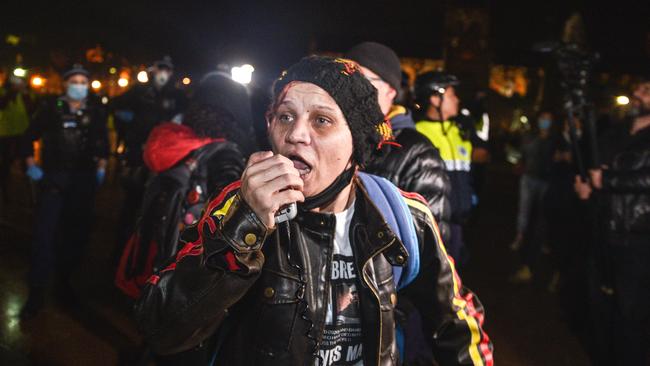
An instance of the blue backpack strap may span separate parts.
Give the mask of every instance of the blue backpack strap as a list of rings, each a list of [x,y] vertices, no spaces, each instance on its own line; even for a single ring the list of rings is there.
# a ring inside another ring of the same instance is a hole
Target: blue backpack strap
[[[367,192],[373,202],[377,207],[393,232],[401,239],[401,234],[397,220],[391,207],[376,178],[378,177],[365,173],[359,171],[358,175],[362,181]],[[393,266],[393,275],[396,288],[398,287],[401,280],[401,276],[403,271],[403,267],[397,266]]]
[[[409,208],[397,187],[384,178],[361,172],[358,175],[370,197],[390,227],[404,245],[408,254],[407,264],[403,267],[393,266],[393,274],[397,290],[402,289],[414,280],[419,271],[420,264],[419,249],[414,221]]]

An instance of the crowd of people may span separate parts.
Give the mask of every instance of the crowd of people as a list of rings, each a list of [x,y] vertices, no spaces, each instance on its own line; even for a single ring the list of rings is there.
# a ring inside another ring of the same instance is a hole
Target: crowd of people
[[[493,365],[493,345],[483,328],[484,310],[479,298],[463,285],[457,270],[469,261],[469,250],[463,240],[473,207],[477,206],[476,165],[486,162],[486,142],[476,130],[482,119],[460,111],[459,78],[442,70],[420,73],[412,88],[405,86],[399,58],[393,50],[377,42],[362,42],[338,58],[309,55],[283,71],[272,86],[265,115],[270,149],[261,152],[256,137],[250,91],[219,70],[205,75],[189,96],[173,85],[174,63],[167,56],[151,65],[149,80],[105,104],[89,90],[90,73],[78,63],[63,73],[65,93],[38,101],[25,92],[25,80],[12,76],[0,97],[2,142],[0,185],[6,203],[10,164],[17,158],[38,191],[28,280],[29,296],[19,315],[28,322],[44,308],[48,287],[54,284],[64,303],[76,297],[69,282],[89,240],[95,192],[103,184],[111,154],[106,119],[112,114],[119,144],[119,174],[124,194],[114,252],[115,284],[135,302],[135,319],[150,351],[158,364],[296,365],[301,364],[332,365]],[[646,265],[650,257],[650,81],[640,84],[633,94],[634,113],[601,134],[601,164],[580,177],[576,160],[590,151],[580,121],[562,120],[560,111],[542,111],[534,129],[521,140],[519,208],[512,250],[522,252],[522,262],[510,281],[525,285],[535,277],[543,251],[553,253],[553,275],[548,287],[552,292],[583,268],[586,303],[592,304],[594,364],[642,365],[647,360],[650,274]],[[41,141],[36,155],[33,142]]]

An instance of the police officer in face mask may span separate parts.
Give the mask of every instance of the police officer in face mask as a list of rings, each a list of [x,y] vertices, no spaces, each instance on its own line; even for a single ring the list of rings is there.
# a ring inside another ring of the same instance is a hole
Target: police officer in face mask
[[[176,87],[172,79],[174,66],[170,57],[167,56],[157,61],[150,67],[148,82],[144,83],[139,83],[122,95],[114,99],[110,106],[116,117],[123,122],[125,134],[125,149],[122,158],[122,181],[125,192],[124,202],[120,216],[119,231],[117,237],[117,247],[114,253],[121,253],[121,247],[129,236],[134,226],[137,212],[141,204],[148,172],[143,160],[143,148],[148,137],[153,128],[162,123],[171,121],[176,116],[184,112],[187,105],[187,98],[183,91]]]
[[[69,281],[73,270],[79,262],[81,251],[88,240],[92,220],[95,189],[104,181],[106,161],[108,155],[107,116],[105,109],[96,96],[89,94],[89,72],[78,64],[63,74],[65,93],[57,97],[45,100],[39,107],[21,143],[21,153],[27,166],[26,175],[40,187],[33,234],[31,266],[28,280],[30,292],[28,300],[20,314],[24,320],[32,317],[43,307],[45,290],[51,276],[55,271],[62,300],[69,301],[72,297]],[[34,160],[33,141],[42,139],[41,162]]]
[[[126,125],[125,149],[124,158],[126,166],[134,168],[143,166],[142,153],[143,146],[151,130],[160,123],[171,121],[173,117],[183,112],[187,105],[187,99],[183,91],[177,88],[172,81],[174,67],[170,58],[167,56],[155,62],[149,69],[149,81],[138,84],[112,101],[111,108]]]

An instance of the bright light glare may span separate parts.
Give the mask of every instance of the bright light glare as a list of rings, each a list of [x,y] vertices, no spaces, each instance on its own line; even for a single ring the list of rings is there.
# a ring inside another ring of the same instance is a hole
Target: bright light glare
[[[617,104],[622,106],[624,105],[628,105],[630,101],[628,97],[623,95],[616,97],[616,102]]]
[[[16,67],[13,72],[14,76],[22,78],[26,76],[27,70],[23,68],[20,67]]]
[[[100,89],[102,85],[100,81],[98,80],[93,80],[91,84],[91,87],[94,89]]]
[[[237,82],[245,85],[250,83],[252,79],[252,74],[254,71],[254,67],[248,64],[237,67],[233,67],[231,70],[231,76],[233,80]]]
[[[140,71],[137,75],[137,80],[142,83],[144,83],[148,82],[148,76],[147,72],[143,70],[144,71]]]
[[[124,78],[119,78],[117,82],[118,86],[123,87],[124,87],[128,86],[129,82],[128,79]]]
[[[528,123],[528,118],[525,116],[521,116],[520,119],[520,121],[524,124]]]
[[[185,85],[189,85],[191,83],[191,79],[188,77],[186,77],[182,79],[182,83]]]
[[[31,83],[33,87],[40,87],[44,85],[44,81],[43,78],[39,77],[40,76],[36,76],[31,79]]]

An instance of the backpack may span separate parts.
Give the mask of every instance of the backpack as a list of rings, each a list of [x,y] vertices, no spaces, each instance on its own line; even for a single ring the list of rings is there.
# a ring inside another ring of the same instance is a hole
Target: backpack
[[[127,242],[120,258],[114,284],[127,295],[133,298],[138,298],[142,289],[151,275],[177,253],[180,233],[184,227],[196,223],[200,217],[202,209],[211,193],[207,184],[208,167],[206,163],[226,145],[220,141],[205,145],[191,152],[188,156],[171,168],[150,178],[147,183],[135,230]]]
[[[419,248],[412,215],[398,188],[385,178],[360,172],[358,174],[370,198],[382,215],[392,230],[402,242],[408,254],[405,266],[393,266],[393,276],[397,292],[404,288],[416,278],[419,272],[420,266]],[[433,360],[433,356],[427,344],[426,339],[421,329],[422,320],[420,315],[413,305],[407,302],[402,305],[400,310],[401,316],[396,316],[396,341],[402,363],[415,363],[420,360]],[[427,363],[434,364],[433,361]]]
[[[408,254],[407,263],[403,266],[393,266],[393,274],[396,290],[400,290],[408,285],[416,278],[419,271],[420,263],[418,242],[413,219],[409,209],[397,187],[385,178],[370,174],[359,172],[358,175],[362,182],[370,198],[382,215],[392,230],[404,245]]]

